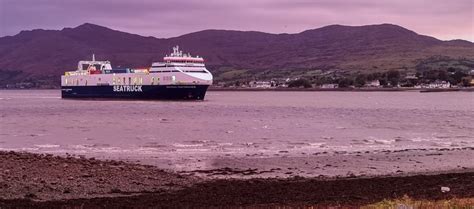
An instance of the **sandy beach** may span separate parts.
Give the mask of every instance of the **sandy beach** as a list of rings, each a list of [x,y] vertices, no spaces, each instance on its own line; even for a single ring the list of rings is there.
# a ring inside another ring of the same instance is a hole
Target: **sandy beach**
[[[189,171],[179,171],[183,174],[191,174],[207,178],[242,178],[246,179],[251,178],[280,178],[303,177],[309,178],[320,177],[326,178],[349,177],[384,176],[421,174],[426,173],[438,173],[458,171],[463,172],[474,169],[474,147],[465,147],[467,148],[423,149],[409,149],[392,151],[388,150],[380,150],[360,152],[322,152],[308,153],[301,156],[292,156],[284,152],[268,157],[264,157],[257,155],[251,155],[243,157],[234,157],[230,156],[218,158],[209,161],[209,169],[201,169]]]
[[[310,178],[298,176],[287,178],[229,178],[197,177],[205,171],[199,171],[183,174],[178,174],[151,166],[115,161],[104,161],[76,156],[60,157],[47,154],[38,154],[11,152],[0,152],[0,188],[0,208],[152,208],[227,207],[231,208],[244,207],[269,207],[286,206],[290,207],[315,206],[347,206],[356,207],[374,203],[387,199],[394,199],[408,197],[418,200],[448,200],[454,198],[472,198],[474,194],[474,170],[470,169],[455,170],[442,172],[412,173],[378,176],[345,176],[327,177],[323,176]],[[241,171],[229,168],[220,170],[220,175],[237,176],[246,176],[250,171]],[[442,192],[441,187],[448,187],[450,192]],[[212,173],[217,171],[206,171]]]

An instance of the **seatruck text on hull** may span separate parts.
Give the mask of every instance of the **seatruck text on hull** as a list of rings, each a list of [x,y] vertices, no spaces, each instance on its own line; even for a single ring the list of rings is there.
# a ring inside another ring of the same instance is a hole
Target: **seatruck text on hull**
[[[116,92],[142,92],[142,88],[141,84],[139,87],[138,85],[132,86],[126,86],[120,85],[122,86],[113,86],[113,91]]]

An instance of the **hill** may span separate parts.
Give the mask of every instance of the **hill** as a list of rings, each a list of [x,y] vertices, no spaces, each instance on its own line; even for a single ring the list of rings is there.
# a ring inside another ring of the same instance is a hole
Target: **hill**
[[[217,80],[227,80],[274,77],[278,78],[329,73],[341,73],[376,72],[398,69],[414,71],[419,64],[438,57],[449,60],[474,60],[474,44],[463,40],[443,41],[427,36],[421,35],[399,26],[388,24],[361,26],[352,26],[332,25],[295,34],[273,34],[250,31],[206,30],[168,39],[160,39],[127,33],[92,24],[87,23],[74,28],[65,28],[61,30],[41,30],[23,31],[14,36],[0,37],[0,77],[1,87],[9,83],[32,82],[36,85],[59,86],[59,75],[67,71],[75,70],[78,60],[88,59],[94,53],[97,59],[110,60],[114,66],[131,67],[147,67],[154,61],[160,61],[164,55],[170,52],[172,46],[179,45],[187,52],[204,57],[208,67],[215,75]]]

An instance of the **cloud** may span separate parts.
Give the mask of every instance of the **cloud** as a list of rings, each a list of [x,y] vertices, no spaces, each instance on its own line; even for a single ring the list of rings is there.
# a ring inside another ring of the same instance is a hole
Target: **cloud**
[[[295,33],[332,24],[357,25],[391,23],[403,26],[422,34],[431,35],[441,39],[451,39],[458,38],[474,40],[473,17],[474,9],[471,0],[455,0],[448,3],[443,0],[388,0],[384,1],[372,0],[242,0],[238,1],[222,0],[105,0],[98,1],[92,0],[0,0],[0,36],[15,34],[22,30],[35,28],[58,29],[77,26],[85,22],[89,22],[128,32],[159,37],[171,37],[206,29],[219,29],[252,30],[275,33]]]

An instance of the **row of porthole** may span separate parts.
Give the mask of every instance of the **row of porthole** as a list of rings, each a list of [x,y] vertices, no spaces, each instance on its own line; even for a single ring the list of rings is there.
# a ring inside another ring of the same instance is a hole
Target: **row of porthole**
[[[155,85],[155,81],[156,79],[156,84],[159,84],[160,80],[159,76],[158,78],[157,76],[155,80],[155,77],[152,77],[151,80],[151,85]]]
[[[72,85],[76,84],[74,85],[79,85],[79,79],[73,79],[67,80],[69,79],[65,78],[65,84],[68,85]],[[86,81],[86,86],[87,84],[87,79]]]
[[[74,85],[78,86],[79,84],[79,79],[74,79],[68,80],[66,77],[65,79],[65,84],[68,85]],[[85,86],[89,85],[88,84],[88,80],[85,80]],[[81,80],[82,82],[82,79]]]
[[[143,78],[141,77],[138,78],[136,77],[132,79],[131,77],[128,77],[128,85],[132,85],[133,82],[133,85],[142,85],[143,83]],[[123,84],[123,85],[127,84],[126,79],[127,81],[126,77],[122,77],[122,78],[119,77],[115,78],[114,76],[113,81],[113,85],[119,84],[117,85]],[[160,78],[158,77],[151,77],[151,85],[159,84],[160,80]]]
[[[131,77],[128,77],[128,85],[132,85],[132,81],[133,83],[133,85],[142,85],[143,83],[143,78],[138,78],[136,77],[132,79]],[[121,77],[123,78],[117,77],[118,78],[114,77],[113,78],[112,84],[115,85],[122,85],[120,84],[126,85],[126,77]],[[79,85],[79,79],[74,79],[68,80],[66,77],[65,79],[65,84],[68,85]],[[158,77],[151,77],[151,85],[159,84],[160,80],[160,78]],[[85,80],[85,84],[87,87],[88,82],[89,81]],[[101,78],[98,78],[98,81],[101,81]]]
[[[113,85],[127,85],[127,78],[125,77],[119,78],[121,77],[113,77],[112,82]],[[142,85],[143,83],[143,78],[139,77],[140,78],[136,77],[132,78],[133,77],[128,77],[128,85],[132,85],[133,82],[133,85]]]

